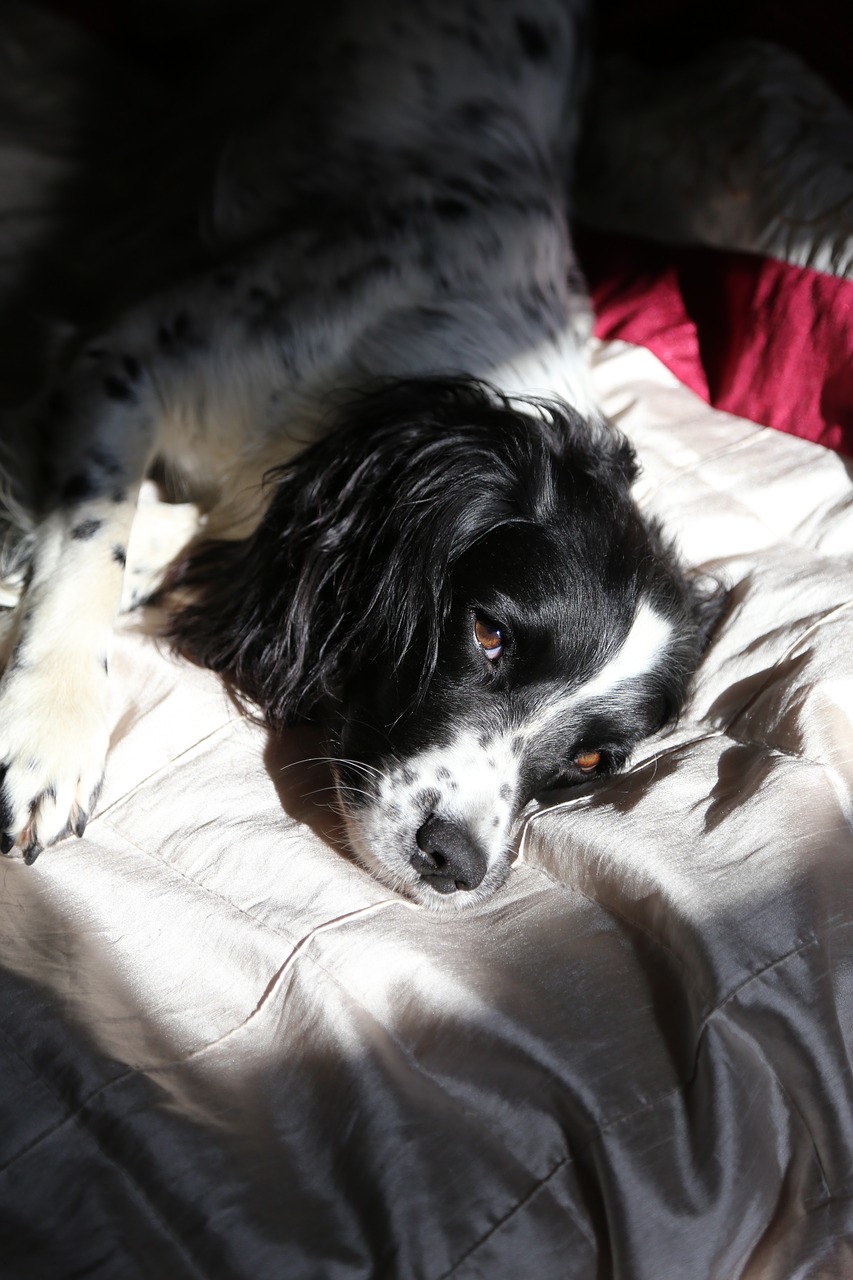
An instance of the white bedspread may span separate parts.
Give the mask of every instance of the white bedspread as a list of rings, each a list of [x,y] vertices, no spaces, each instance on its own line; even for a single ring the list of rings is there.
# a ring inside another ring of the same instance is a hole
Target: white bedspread
[[[335,847],[324,767],[294,763],[318,749],[307,732],[275,743],[234,709],[217,679],[163,655],[135,617],[125,619],[114,647],[114,744],[101,808],[81,841],[71,837],[30,867],[5,859],[1,871],[0,1197],[8,1276],[69,1276],[140,1277],[554,1277],[843,1277],[851,1273],[853,942],[851,498],[849,467],[831,452],[712,412],[644,352],[616,345],[599,350],[596,375],[606,406],[636,443],[645,462],[642,495],[677,534],[688,558],[730,580],[734,599],[679,727],[646,747],[625,775],[551,800],[522,825],[519,859],[506,888],[467,915],[442,920],[388,893]]]

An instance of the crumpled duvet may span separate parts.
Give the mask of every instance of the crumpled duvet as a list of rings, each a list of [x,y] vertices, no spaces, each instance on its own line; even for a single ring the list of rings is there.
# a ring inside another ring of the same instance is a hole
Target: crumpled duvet
[[[596,376],[606,404],[644,456],[643,498],[670,521],[690,559],[730,581],[733,601],[679,727],[646,746],[625,775],[552,798],[524,822],[509,884],[484,906],[445,920],[391,895],[337,849],[322,764],[300,763],[319,749],[306,732],[275,742],[236,712],[216,679],[165,656],[131,614],[116,642],[113,752],[101,808],[82,840],[67,839],[29,868],[7,858],[0,869],[0,1275],[7,1277],[412,1277],[588,1277],[789,1280],[853,1275],[853,1078],[849,1069],[853,1020],[853,680],[850,475],[839,456],[714,412],[677,383],[649,353],[614,343],[599,349]]]

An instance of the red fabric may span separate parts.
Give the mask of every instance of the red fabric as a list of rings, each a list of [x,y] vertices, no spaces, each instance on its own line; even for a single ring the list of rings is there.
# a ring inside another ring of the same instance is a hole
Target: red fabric
[[[764,425],[797,435],[853,456],[853,282],[756,256],[701,248],[674,248],[584,231],[577,236],[579,254],[589,283],[597,316],[596,333],[603,338],[617,338],[649,348],[676,376],[714,406]]]

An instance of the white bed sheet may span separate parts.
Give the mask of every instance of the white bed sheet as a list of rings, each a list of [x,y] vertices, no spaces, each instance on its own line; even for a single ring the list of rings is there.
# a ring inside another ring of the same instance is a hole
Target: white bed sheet
[[[83,839],[68,838],[29,868],[10,858],[0,866],[0,1128],[3,1276],[412,1277],[620,1277],[625,1280],[839,1277],[853,1275],[853,1087],[850,1070],[853,957],[853,655],[850,589],[853,512],[849,468],[837,455],[709,410],[646,352],[615,343],[598,349],[595,376],[606,408],[636,444],[644,464],[641,498],[665,519],[690,561],[729,580],[733,599],[679,726],[644,747],[624,776],[549,798],[521,824],[518,861],[504,890],[465,915],[442,919],[386,891],[336,846],[324,765],[298,763],[322,749],[308,730],[274,742],[235,708],[218,680],[161,652],[140,615],[123,619],[113,650],[113,740],[105,793]]]

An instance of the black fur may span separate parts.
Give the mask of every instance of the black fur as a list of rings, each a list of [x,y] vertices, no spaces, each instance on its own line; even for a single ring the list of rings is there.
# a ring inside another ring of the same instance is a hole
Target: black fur
[[[96,536],[102,526],[102,522],[93,518],[89,518],[72,527],[71,533],[71,537],[78,540],[88,540]]]
[[[416,675],[389,716],[393,721],[423,699],[435,669],[442,633],[451,608],[454,570],[470,552],[498,529],[519,530],[565,524],[577,564],[575,627],[595,626],[593,617],[581,618],[584,596],[606,595],[609,575],[629,578],[634,605],[640,581],[668,559],[656,528],[644,524],[628,494],[637,466],[629,443],[612,428],[593,429],[566,405],[543,401],[514,402],[475,380],[433,378],[392,382],[355,400],[340,414],[339,425],[293,462],[268,477],[273,493],[265,516],[254,533],[243,540],[198,543],[175,568],[165,590],[182,603],[172,615],[168,634],[178,650],[230,678],[276,729],[305,718],[344,715],[343,692],[357,673],[380,662],[397,673],[414,665]],[[673,567],[665,575],[668,611],[679,613],[685,633],[677,698],[702,644],[696,592]],[[568,583],[553,582],[553,600],[562,599]]]
[[[351,840],[362,859],[394,875],[395,859],[430,897],[499,884],[509,864],[487,849],[485,831],[501,828],[536,794],[611,773],[622,766],[639,742],[676,716],[721,604],[719,591],[688,581],[655,524],[643,519],[630,494],[637,463],[624,437],[558,403],[508,398],[474,380],[433,378],[389,383],[342,409],[337,426],[291,464],[268,477],[272,492],[266,514],[254,534],[240,541],[200,543],[176,566],[167,588],[174,601],[169,636],[180,651],[227,676],[275,730],[310,717],[324,725]],[[585,700],[584,686],[619,657],[642,608],[664,621],[648,655],[604,695]],[[501,660],[490,663],[472,635],[478,619],[501,634]],[[470,801],[463,776],[472,768],[486,799],[477,819],[453,817]]]

